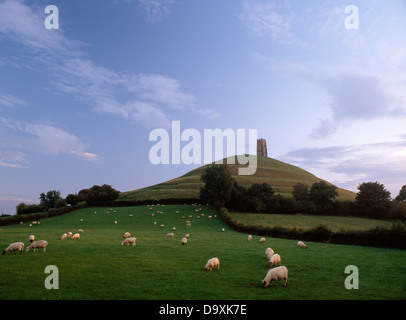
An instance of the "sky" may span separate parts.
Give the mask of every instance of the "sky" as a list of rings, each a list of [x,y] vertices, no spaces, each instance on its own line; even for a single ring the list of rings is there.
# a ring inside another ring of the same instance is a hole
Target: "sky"
[[[190,128],[202,133],[206,129],[256,130],[258,137],[267,140],[268,156],[298,166],[338,186],[356,192],[360,182],[376,181],[383,184],[395,198],[406,181],[406,5],[402,0],[324,0],[266,0],[50,0],[0,0],[0,213],[15,214],[15,205],[39,203],[40,192],[59,190],[63,197],[94,185],[108,184],[120,191],[134,190],[175,178],[201,165],[184,163],[153,164],[148,155],[156,142],[149,139],[152,130],[160,128],[171,134],[172,123],[179,120],[181,132]],[[45,11],[48,5],[56,6],[57,11]]]

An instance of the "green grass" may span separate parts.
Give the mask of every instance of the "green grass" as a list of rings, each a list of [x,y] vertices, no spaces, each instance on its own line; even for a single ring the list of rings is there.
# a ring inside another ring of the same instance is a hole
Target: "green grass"
[[[298,167],[271,158],[257,157],[257,170],[254,175],[246,176],[238,175],[238,169],[240,166],[236,159],[235,164],[228,164],[228,168],[238,184],[249,188],[253,183],[269,183],[278,195],[290,197],[293,190],[293,186],[299,182],[306,184],[310,188],[313,183],[323,180],[306,171]],[[124,192],[120,193],[120,200],[136,200],[178,198],[198,198],[200,188],[204,185],[200,179],[203,172],[210,165],[206,165],[190,171],[180,177],[155,185],[136,190]],[[338,187],[339,200],[355,200],[355,193]],[[227,159],[223,159],[223,163],[227,163]]]
[[[374,219],[351,217],[333,216],[299,215],[275,214],[238,213],[232,212],[231,214],[233,218],[245,224],[256,225],[268,227],[274,227],[297,228],[308,229],[316,227],[321,224],[326,226],[333,231],[340,231],[344,230],[357,231],[365,231],[380,226],[391,226],[392,221],[386,221]]]
[[[26,224],[0,227],[0,248],[6,248],[10,242],[23,241],[27,247],[29,234],[35,234],[37,239],[46,239],[49,243],[47,252],[26,253],[0,256],[0,299],[142,299],[183,300],[196,299],[221,300],[236,299],[240,300],[301,299],[405,299],[406,251],[389,249],[317,243],[307,243],[307,250],[297,248],[295,240],[267,238],[265,243],[259,243],[259,236],[254,236],[252,241],[247,241],[247,235],[230,229],[218,218],[208,219],[208,215],[214,216],[215,212],[203,207],[204,218],[196,219],[195,206],[173,205],[164,208],[155,206],[153,210],[148,210],[147,206],[115,208],[116,213],[105,214],[109,208],[86,208],[62,216],[41,220],[41,224],[30,227]],[[289,270],[288,288],[282,286],[263,289],[260,284],[269,268],[264,252],[268,245],[281,255],[282,262]],[[359,290],[348,290],[344,288],[345,268],[349,264],[359,267]],[[45,275],[44,270],[47,265],[56,265],[59,270],[59,290],[47,290],[44,286]],[[80,240],[58,240],[63,232],[76,232],[80,227],[85,231]],[[220,259],[220,270],[204,271],[205,262],[214,255]],[[137,238],[137,246],[121,246],[122,236],[127,230]],[[164,237],[175,225],[176,229],[174,239]],[[181,240],[185,233],[191,234],[187,245],[183,246]],[[192,227],[186,227],[185,220],[191,220]],[[156,210],[165,211],[157,215]],[[181,219],[182,214],[188,218]],[[157,220],[157,226],[152,225]]]

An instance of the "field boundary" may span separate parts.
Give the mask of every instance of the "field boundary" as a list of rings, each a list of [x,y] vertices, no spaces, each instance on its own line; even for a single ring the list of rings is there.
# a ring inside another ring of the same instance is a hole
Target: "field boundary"
[[[391,227],[382,226],[378,226],[369,230],[363,231],[333,231],[324,225],[319,225],[310,229],[278,227],[260,226],[245,224],[233,218],[226,208],[222,207],[218,211],[220,217],[229,227],[239,232],[264,236],[279,238],[329,243],[378,247],[401,249],[406,249],[406,223],[398,220],[392,223]]]

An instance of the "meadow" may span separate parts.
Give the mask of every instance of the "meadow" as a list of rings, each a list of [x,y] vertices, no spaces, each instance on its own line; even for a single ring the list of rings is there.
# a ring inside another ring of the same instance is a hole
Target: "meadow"
[[[88,300],[108,299],[161,300],[259,300],[282,299],[406,299],[406,250],[401,250],[307,242],[308,250],[298,248],[295,240],[280,239],[267,237],[265,243],[259,243],[259,236],[254,235],[252,241],[247,241],[247,234],[237,232],[227,227],[218,217],[214,218],[216,212],[205,206],[179,205],[155,206],[150,210],[148,206],[109,208],[85,208],[61,216],[45,219],[29,228],[29,223],[0,227],[0,247],[2,251],[12,242],[23,241],[27,248],[29,235],[34,234],[38,240],[45,239],[49,244],[46,252],[25,252],[15,255],[8,253],[0,257],[0,300],[24,299],[49,300],[59,299]],[[269,268],[264,251],[269,246],[282,257],[282,264],[289,269],[288,286],[262,288],[261,283]],[[347,265],[356,265],[359,271],[359,289],[347,290],[343,284],[347,276],[344,272]],[[44,282],[48,275],[44,271],[47,265],[55,265],[59,272],[59,289],[45,289]],[[80,228],[84,230],[80,240],[59,240],[62,234],[69,231],[76,232]],[[217,256],[220,260],[220,270],[205,271],[204,267],[208,259]],[[137,238],[137,246],[121,246],[123,235],[127,231]],[[181,245],[181,238],[187,233],[191,234],[187,244]],[[176,226],[175,238],[166,238],[165,234],[171,231]],[[192,227],[185,226],[188,219]]]

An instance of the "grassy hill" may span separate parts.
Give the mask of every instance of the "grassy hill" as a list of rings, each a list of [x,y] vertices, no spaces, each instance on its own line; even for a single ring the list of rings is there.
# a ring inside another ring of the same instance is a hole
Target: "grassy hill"
[[[257,170],[255,174],[250,176],[244,176],[238,175],[238,168],[241,167],[236,160],[236,164],[228,164],[229,170],[240,186],[248,187],[255,183],[269,183],[278,195],[290,196],[294,185],[299,182],[303,183],[310,187],[314,183],[324,180],[296,166],[285,163],[272,158],[261,157],[257,157]],[[120,193],[120,200],[140,200],[153,199],[178,198],[197,198],[200,189],[203,185],[200,178],[204,170],[210,165],[205,165],[189,172],[177,178],[151,186],[132,191],[124,192]],[[355,200],[355,193],[344,189],[338,188],[339,198],[342,200]],[[222,163],[227,163],[225,158]]]

